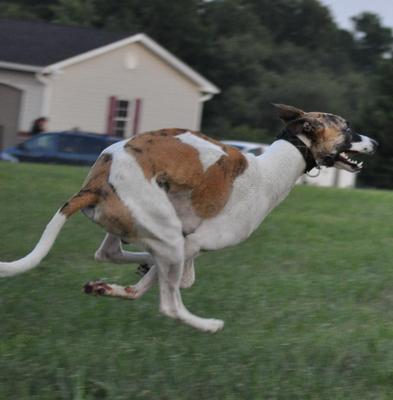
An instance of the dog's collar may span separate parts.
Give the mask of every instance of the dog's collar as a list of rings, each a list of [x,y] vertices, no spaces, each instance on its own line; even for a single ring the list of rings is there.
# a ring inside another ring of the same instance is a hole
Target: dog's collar
[[[304,172],[307,173],[314,168],[318,166],[318,165],[311,151],[303,141],[295,135],[294,135],[286,129],[284,129],[281,134],[278,135],[276,139],[279,140],[285,140],[295,146],[299,151],[302,155],[306,163],[306,167]]]

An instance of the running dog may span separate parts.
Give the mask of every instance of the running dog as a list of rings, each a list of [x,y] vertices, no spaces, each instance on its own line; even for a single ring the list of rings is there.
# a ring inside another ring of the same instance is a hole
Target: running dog
[[[96,260],[117,263],[137,263],[145,266],[145,274],[136,285],[124,286],[97,281],[84,285],[87,293],[131,299],[140,298],[158,279],[161,313],[203,331],[214,332],[224,327],[223,320],[199,318],[188,311],[182,301],[180,289],[192,286],[195,279],[194,260],[200,252],[220,249],[237,244],[247,239],[269,213],[286,197],[301,175],[315,167],[327,166],[340,168],[352,172],[359,172],[363,164],[350,158],[349,153],[373,154],[377,147],[377,141],[352,131],[346,120],[339,116],[318,112],[305,112],[294,107],[277,104],[278,113],[285,125],[282,132],[265,153],[257,157],[251,154],[244,154],[202,134],[184,129],[166,129],[149,132],[116,143],[103,151],[89,173],[80,191],[59,209],[47,226],[35,248],[25,257],[13,262],[0,262],[0,277],[7,277],[35,268],[47,254],[67,219],[80,210],[90,219],[104,228],[107,234],[95,256]],[[136,253],[123,250],[122,243],[137,243],[145,252]]]

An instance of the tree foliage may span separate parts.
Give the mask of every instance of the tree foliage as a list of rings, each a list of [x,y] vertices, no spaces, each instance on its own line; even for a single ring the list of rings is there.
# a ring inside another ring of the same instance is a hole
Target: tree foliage
[[[308,110],[323,110],[343,115],[357,127],[369,127],[371,136],[378,136],[382,144],[380,159],[362,176],[365,184],[382,187],[392,187],[393,149],[389,136],[393,114],[393,91],[390,87],[393,80],[393,66],[390,58],[393,40],[392,31],[382,25],[378,15],[366,13],[353,17],[353,31],[340,29],[333,19],[329,9],[316,0],[168,0],[120,0],[114,3],[103,0],[0,0],[0,16],[44,19],[52,22],[81,25],[130,33],[145,32],[218,85],[223,92],[205,105],[204,130],[215,137],[263,141],[270,141],[281,127],[270,107],[271,102],[289,103]]]
[[[355,28],[357,38],[356,45],[357,52],[356,53],[356,58],[359,64],[360,64],[367,68],[375,67],[380,59],[385,55],[390,56],[393,40],[392,31],[390,28],[384,27],[381,24],[380,18],[376,15],[368,12],[366,12],[352,18]]]

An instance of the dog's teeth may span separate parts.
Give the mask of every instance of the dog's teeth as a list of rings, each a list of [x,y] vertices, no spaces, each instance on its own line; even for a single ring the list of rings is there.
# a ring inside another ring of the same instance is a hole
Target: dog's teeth
[[[363,162],[360,162],[358,165],[358,167],[362,168],[361,167],[363,166]]]

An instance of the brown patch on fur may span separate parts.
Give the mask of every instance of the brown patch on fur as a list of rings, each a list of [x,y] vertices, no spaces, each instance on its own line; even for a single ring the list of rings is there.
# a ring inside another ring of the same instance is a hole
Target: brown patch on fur
[[[223,156],[214,164],[206,170],[204,178],[192,192],[192,203],[197,215],[204,218],[208,218],[217,215],[220,210],[224,207],[232,191],[233,183],[237,176],[243,173],[247,166],[247,162],[244,156],[236,149],[226,146],[225,150],[229,156]]]
[[[111,156],[108,154],[103,154],[96,162],[91,169],[80,191],[75,195],[65,204],[60,211],[68,217],[83,208],[90,206],[94,206],[99,200],[99,193],[102,186],[107,180],[111,163]]]
[[[134,224],[130,212],[125,205],[121,202],[112,186],[108,181],[113,157],[109,154],[102,154],[97,160],[91,169],[80,191],[63,207],[62,211],[67,217],[79,210],[85,208],[94,208],[94,221],[102,226],[109,232],[121,237],[134,236]]]
[[[118,197],[116,193],[111,188],[104,198],[102,196],[96,207],[94,221],[105,228],[106,231],[120,237],[128,238],[137,236],[136,235],[134,224],[131,214],[129,210]]]
[[[310,136],[312,143],[312,147],[311,149],[316,159],[318,159],[331,153],[345,140],[345,136],[343,134],[343,130],[346,124],[345,120],[338,116],[331,114],[316,112],[305,113],[303,118],[310,122],[313,127],[313,131]]]
[[[96,204],[98,198],[95,193],[86,192],[82,190],[75,195],[67,202],[63,206],[60,211],[63,214],[68,218],[76,212],[88,206]]]
[[[218,214],[225,205],[232,191],[233,183],[237,176],[243,173],[247,167],[247,160],[237,149],[227,146],[200,133],[182,129],[165,129],[140,135],[132,139],[125,145],[125,149],[132,154],[140,165],[146,178],[150,180],[156,176],[157,183],[167,191],[174,193],[184,191],[191,191],[191,203],[196,214],[201,218],[210,218]],[[185,132],[189,132],[222,148],[228,154],[223,156],[205,171],[199,157],[199,151],[192,146],[179,140],[175,137]]]
[[[177,185],[193,186],[203,173],[203,169],[199,160],[198,151],[191,146],[183,143],[174,136],[185,132],[185,130],[175,129],[168,129],[143,134],[139,135],[127,142],[125,149],[131,153],[135,157],[142,169],[146,178],[150,180],[155,176],[164,174],[173,177]]]

